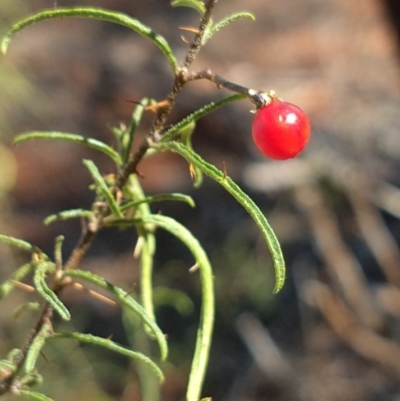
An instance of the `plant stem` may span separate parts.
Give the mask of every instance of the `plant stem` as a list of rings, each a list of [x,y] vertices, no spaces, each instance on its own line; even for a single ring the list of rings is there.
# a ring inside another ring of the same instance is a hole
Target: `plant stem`
[[[151,142],[158,142],[162,136],[162,131],[169,116],[175,104],[178,95],[187,82],[187,73],[188,69],[194,60],[202,46],[204,37],[208,26],[210,22],[212,13],[218,0],[209,0],[206,6],[206,10],[200,22],[199,29],[187,53],[182,67],[176,72],[174,81],[171,89],[166,99],[165,106],[159,108],[155,119],[148,134],[132,157],[128,161],[124,168],[120,171],[117,177],[115,186],[117,190],[121,190],[125,185],[130,174],[137,172],[137,167],[139,163],[143,158],[150,146]]]
[[[211,20],[212,13],[218,0],[209,0],[206,6],[206,10],[200,22],[199,29],[193,41],[187,54],[183,65],[185,69],[188,69],[193,62],[203,44],[204,37]]]
[[[14,383],[15,379],[22,369],[24,365],[29,350],[36,337],[42,329],[43,325],[50,320],[53,312],[53,309],[47,301],[43,307],[42,311],[38,320],[35,326],[31,331],[20,354],[15,362],[16,369],[9,377],[2,382],[0,382],[0,396],[9,392]]]
[[[271,100],[277,98],[275,92],[271,91],[267,93],[261,91],[257,91],[253,89],[237,84],[233,82],[229,81],[214,73],[209,69],[201,71],[191,73],[186,76],[187,82],[202,79],[206,79],[214,83],[219,87],[223,87],[229,90],[246,96],[255,104],[258,109],[273,101]]]
[[[64,270],[70,270],[78,267],[79,264],[93,240],[97,232],[101,225],[97,225],[96,229],[94,230],[89,227],[89,224],[85,231],[82,235],[77,245],[74,249],[72,253],[67,261],[64,266]]]

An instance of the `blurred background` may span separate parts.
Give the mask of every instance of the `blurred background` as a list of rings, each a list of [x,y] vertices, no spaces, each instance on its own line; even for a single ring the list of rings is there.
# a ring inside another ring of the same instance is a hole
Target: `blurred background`
[[[199,121],[194,137],[194,147],[207,161],[224,168],[253,198],[266,215],[281,241],[288,266],[286,287],[277,295],[272,295],[274,281],[270,255],[260,234],[246,212],[218,185],[206,179],[201,189],[194,189],[185,162],[170,154],[147,160],[140,165],[143,187],[148,194],[170,191],[185,192],[195,198],[196,208],[174,203],[156,204],[152,208],[185,223],[206,248],[214,267],[217,303],[216,329],[204,394],[223,401],[360,401],[400,401],[400,191],[400,69],[399,56],[400,8],[396,0],[302,0],[219,0],[214,17],[215,21],[238,10],[254,12],[257,21],[241,20],[219,33],[209,42],[195,62],[194,69],[209,68],[229,80],[258,90],[275,90],[283,99],[297,104],[309,114],[313,127],[311,142],[300,158],[284,162],[268,161],[259,154],[251,139],[252,103],[245,101],[224,108]],[[91,205],[90,177],[80,161],[84,158],[94,159],[108,174],[113,172],[106,159],[82,147],[52,141],[29,142],[12,149],[13,136],[29,130],[56,130],[86,135],[114,143],[109,127],[129,121],[133,105],[127,101],[150,97],[163,100],[173,79],[159,50],[138,35],[117,25],[79,19],[52,20],[27,28],[15,37],[6,56],[0,57],[0,233],[24,238],[51,253],[55,236],[65,234],[65,258],[77,243],[80,232],[79,222],[65,222],[43,227],[43,218],[58,211]],[[163,304],[156,310],[159,322],[170,341],[171,357],[163,367],[167,377],[161,396],[166,401],[183,399],[197,327],[200,296],[197,275],[188,273],[192,260],[181,245],[168,235],[159,232],[155,279],[160,295],[166,286],[176,290],[182,306]],[[141,400],[137,376],[125,359],[65,342],[65,349],[46,347],[40,364],[46,375],[41,391],[59,400]],[[170,7],[168,0],[88,0],[84,2],[63,0],[2,0],[0,4],[0,35],[17,20],[45,8],[83,5],[114,9],[136,17],[166,37],[180,58],[187,48],[178,26],[198,26],[195,10]],[[109,281],[135,291],[139,266],[131,256],[136,239],[133,233],[108,230],[100,234],[82,266],[105,276]],[[119,310],[71,290],[63,298],[75,316],[74,327],[127,344]],[[0,355],[23,342],[35,318],[26,313],[15,321],[14,306],[33,297],[19,289],[0,303]],[[207,102],[228,94],[206,81],[187,85],[171,118],[176,121]],[[0,246],[0,281],[5,279],[26,259],[8,247]],[[144,135],[152,118],[148,115],[139,134]]]

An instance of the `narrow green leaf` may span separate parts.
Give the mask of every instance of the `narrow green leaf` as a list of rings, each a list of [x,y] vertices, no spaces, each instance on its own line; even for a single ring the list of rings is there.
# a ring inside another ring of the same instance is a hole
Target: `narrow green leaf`
[[[28,350],[24,365],[25,370],[28,374],[32,372],[35,368],[36,363],[42,349],[45,344],[47,338],[51,335],[52,331],[51,324],[49,323],[44,323],[41,329],[35,337]]]
[[[120,141],[120,146],[123,163],[126,163],[129,159],[136,130],[139,125],[143,115],[145,108],[153,101],[147,98],[143,98],[140,102],[135,108],[132,113],[131,121],[129,127],[121,131],[118,137],[119,143]]]
[[[101,141],[92,138],[88,138],[80,135],[68,133],[51,131],[52,132],[42,132],[35,131],[22,134],[17,136],[14,140],[14,146],[24,141],[38,139],[42,139],[61,140],[79,144],[85,145],[103,153],[110,157],[119,167],[122,165],[122,160],[118,153],[109,146]]]
[[[194,9],[202,16],[203,16],[206,10],[205,6],[203,2],[198,0],[174,0],[170,3],[172,7],[188,7]]]
[[[46,274],[49,271],[55,271],[55,267],[54,263],[39,263],[36,268],[33,280],[36,288],[39,293],[57,312],[63,320],[70,320],[71,316],[68,310],[60,300],[56,294],[49,288],[45,280]]]
[[[6,281],[0,285],[0,301],[4,298],[13,290],[15,286],[15,282],[20,281],[30,273],[33,269],[36,263],[32,262],[28,262],[30,263],[25,264],[17,269],[13,274],[10,279]]]
[[[128,339],[130,349],[140,349],[142,353],[150,353],[151,348],[146,335],[146,330],[142,330],[142,323],[135,313],[126,308],[123,308],[122,315],[122,321],[124,329],[124,332]],[[154,376],[147,365],[140,363],[135,363],[135,368],[141,392],[141,401],[160,401],[160,383],[157,377]]]
[[[207,175],[216,181],[230,193],[245,209],[253,219],[261,231],[266,241],[272,256],[274,262],[275,274],[275,283],[274,294],[283,288],[285,280],[285,263],[280,245],[274,232],[263,214],[258,207],[250,197],[242,191],[240,187],[228,176],[211,164],[207,162],[198,155],[183,144],[174,141],[172,142],[155,144],[154,147],[161,151],[166,151],[170,150],[179,154],[183,157],[190,163],[192,163],[202,170]]]
[[[187,195],[179,193],[171,193],[169,194],[159,194],[151,196],[146,197],[140,200],[131,201],[124,204],[120,208],[122,212],[138,206],[145,203],[147,204],[155,202],[174,201],[182,202],[187,203],[190,207],[195,207],[195,202],[194,204],[193,198]]]
[[[87,167],[93,178],[98,188],[101,192],[105,199],[105,200],[110,208],[111,212],[116,216],[120,218],[123,216],[116,201],[104,179],[101,175],[96,165],[90,160],[84,160],[83,163]]]
[[[140,261],[141,275],[140,279],[141,289],[141,300],[146,313],[155,321],[153,298],[153,274],[154,256],[156,249],[156,241],[153,228],[146,228],[142,227],[137,229],[139,234],[143,239],[142,248],[140,254]]]
[[[56,214],[51,215],[45,218],[44,223],[46,225],[48,225],[54,222],[59,221],[78,218],[91,218],[93,215],[92,211],[88,210],[78,209],[73,209],[71,210],[63,211]]]
[[[121,304],[134,311],[150,329],[154,335],[158,343],[162,361],[166,358],[168,351],[166,340],[162,332],[152,318],[148,316],[148,315],[141,305],[130,296],[129,293],[120,288],[113,285],[94,273],[77,269],[66,271],[63,275],[63,277],[68,277],[79,278],[92,283],[99,287],[104,289],[115,295]]]
[[[256,17],[252,14],[247,12],[238,12],[240,13],[235,13],[214,24],[209,31],[207,35],[207,40],[208,40],[212,37],[219,31],[227,26],[233,22],[234,22],[241,19],[248,18],[254,21]]]
[[[77,341],[103,347],[107,349],[121,354],[143,363],[147,365],[157,376],[160,382],[163,382],[164,376],[162,372],[158,366],[148,357],[141,353],[135,352],[114,342],[109,339],[102,338],[88,334],[78,333],[60,332],[62,333],[55,333],[48,339],[50,340],[62,338],[68,338],[73,339]]]
[[[188,229],[173,219],[169,217],[161,215],[149,215],[142,219],[144,224],[153,224],[169,232],[183,242],[192,253],[199,268],[202,292],[202,304],[200,322],[198,330],[194,356],[192,362],[186,399],[189,400],[196,400],[200,399],[201,390],[208,362],[214,323],[214,286],[212,269],[209,261],[207,255],[198,241],[191,233]]]
[[[124,26],[133,30],[142,36],[152,41],[163,53],[167,59],[171,67],[173,72],[177,71],[178,64],[168,43],[164,37],[158,34],[141,22],[122,13],[109,11],[98,8],[84,7],[72,7],[70,8],[62,8],[47,10],[41,12],[14,24],[3,39],[1,45],[1,51],[5,54],[12,37],[20,30],[30,25],[40,21],[54,18],[77,17],[91,18],[115,23]]]
[[[34,253],[38,255],[42,255],[47,259],[48,259],[47,255],[46,255],[37,247],[25,241],[12,237],[4,235],[0,235],[0,242],[2,242],[10,245],[28,252]]]
[[[140,283],[141,293],[140,295],[142,304],[146,312],[151,319],[155,321],[154,307],[153,302],[153,274],[154,256],[156,248],[156,241],[154,233],[154,227],[145,227],[142,225],[135,225],[138,235],[138,240],[142,241],[142,244],[140,252]],[[146,199],[137,175],[131,175],[125,187],[127,198],[136,201],[141,202]],[[144,217],[151,214],[149,203],[140,203],[136,208],[134,216],[137,217]],[[149,332],[147,326],[145,331]]]
[[[35,391],[27,390],[15,390],[16,394],[29,398],[36,401],[54,401],[53,399],[45,395]]]
[[[62,258],[62,248],[63,242],[65,238],[63,235],[59,235],[61,236],[57,236],[55,240],[54,255],[54,259],[56,267],[57,270],[61,270],[63,265]]]
[[[194,132],[196,125],[195,121],[191,121],[191,122],[183,127],[179,132],[181,140],[188,148],[193,149],[192,142],[192,136]],[[191,164],[190,167],[190,172],[194,187],[199,188],[203,181],[203,174],[201,170],[195,165]]]
[[[187,126],[189,126],[194,122],[200,119],[209,113],[216,110],[221,107],[230,103],[237,101],[242,100],[246,98],[246,96],[242,94],[236,94],[224,98],[214,102],[212,102],[204,106],[200,109],[194,112],[183,119],[165,132],[161,139],[161,142],[166,142],[170,140],[180,136]]]

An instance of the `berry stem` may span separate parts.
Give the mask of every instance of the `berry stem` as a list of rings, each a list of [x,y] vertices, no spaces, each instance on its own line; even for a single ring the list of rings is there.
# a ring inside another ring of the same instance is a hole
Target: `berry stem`
[[[202,79],[206,79],[216,84],[218,88],[223,87],[228,90],[246,95],[249,99],[251,101],[255,104],[257,109],[258,109],[270,103],[272,100],[277,98],[276,93],[272,90],[267,93],[261,91],[257,91],[253,89],[231,82],[214,73],[209,69],[205,70],[188,74],[186,78],[187,82]]]

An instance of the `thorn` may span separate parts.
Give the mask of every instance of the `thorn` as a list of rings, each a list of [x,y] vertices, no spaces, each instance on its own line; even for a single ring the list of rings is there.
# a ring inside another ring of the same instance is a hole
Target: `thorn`
[[[222,180],[222,181],[226,181],[225,180],[227,176],[227,170],[225,161],[223,161],[223,175],[224,173]]]
[[[103,302],[109,304],[107,305],[115,306],[117,303],[109,298],[95,291],[85,288],[82,284],[75,282],[72,285],[75,289],[86,292],[86,293],[95,298]]]
[[[191,179],[194,180],[196,176],[196,173],[194,167],[192,163],[189,163],[189,171]]]
[[[198,262],[196,262],[191,268],[190,266],[189,272],[192,273],[198,270],[200,266]]]
[[[12,283],[17,287],[25,291],[30,292],[34,292],[35,290],[35,288],[31,286],[15,280],[11,280]]]
[[[186,36],[180,35],[181,40],[185,43],[185,44],[190,45],[190,42],[184,37]]]
[[[179,29],[185,31],[190,32],[195,34],[199,34],[199,30],[197,28],[188,26],[180,26]]]
[[[118,205],[120,205],[123,197],[123,194],[121,190],[118,190],[116,194],[116,201]]]
[[[135,289],[133,288],[128,292],[126,293],[124,297],[129,296],[135,292]],[[132,284],[135,286],[136,286],[136,284]]]
[[[145,108],[146,111],[151,111],[155,113],[161,108],[165,108],[169,106],[170,104],[171,103],[167,100],[163,100],[159,102],[158,102],[155,104],[150,105]]]
[[[140,255],[143,248],[144,242],[144,238],[143,236],[139,236],[133,253],[133,257],[136,259],[138,259]]]
[[[145,106],[139,101],[127,99],[125,99],[126,102],[138,105]]]
[[[43,358],[47,364],[48,362],[49,364],[49,360],[44,353],[43,350],[40,350],[40,353]]]

